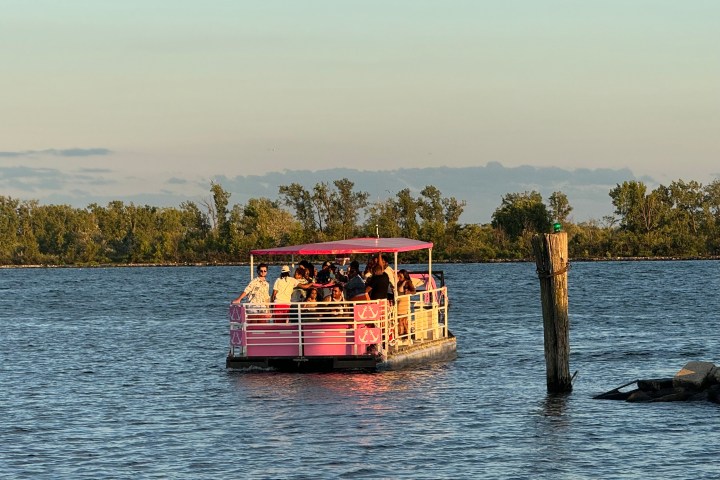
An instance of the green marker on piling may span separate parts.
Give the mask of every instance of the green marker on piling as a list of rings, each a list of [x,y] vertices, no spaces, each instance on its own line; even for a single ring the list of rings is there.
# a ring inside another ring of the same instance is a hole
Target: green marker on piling
[[[562,227],[561,223],[557,222],[556,221],[553,225],[553,227],[554,233],[558,233],[558,232],[562,231]]]

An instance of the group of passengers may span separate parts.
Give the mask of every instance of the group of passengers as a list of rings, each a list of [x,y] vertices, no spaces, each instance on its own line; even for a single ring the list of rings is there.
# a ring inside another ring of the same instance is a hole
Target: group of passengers
[[[401,296],[415,293],[415,289],[407,270],[399,270],[396,274],[381,253],[371,257],[362,273],[358,261],[350,262],[347,273],[331,262],[325,261],[317,274],[313,265],[306,260],[300,261],[291,278],[289,266],[282,266],[280,277],[274,282],[271,295],[267,278],[268,266],[264,263],[259,264],[257,268],[258,274],[232,303],[240,303],[245,297],[249,303],[256,304],[273,303],[273,317],[288,320],[292,309],[297,314],[299,308],[304,316],[320,310],[325,314],[334,316],[346,314],[344,304],[334,308],[326,305],[318,308],[317,302],[341,303],[346,301],[379,300],[387,299],[394,304],[396,294]],[[407,324],[408,304],[407,299],[400,297],[397,304],[398,314],[398,333],[402,335],[407,333]]]

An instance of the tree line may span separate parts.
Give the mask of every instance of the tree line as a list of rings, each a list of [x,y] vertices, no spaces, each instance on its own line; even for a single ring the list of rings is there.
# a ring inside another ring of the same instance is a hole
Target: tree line
[[[92,204],[83,209],[64,205],[42,205],[37,201],[0,196],[0,265],[72,265],[226,263],[246,261],[251,249],[365,236],[406,237],[434,242],[433,258],[437,261],[482,261],[531,259],[532,255],[531,238],[535,233],[551,231],[554,222],[559,222],[568,233],[570,256],[575,259],[630,257],[712,257],[720,255],[720,179],[705,186],[697,182],[678,180],[650,191],[642,181],[626,181],[610,190],[609,195],[615,213],[600,220],[572,223],[572,207],[565,193],[553,192],[545,202],[537,191],[506,193],[487,224],[464,224],[459,221],[467,202],[445,196],[434,186],[427,186],[416,196],[407,188],[386,199],[370,202],[368,193],[356,190],[353,182],[345,178],[330,183],[320,182],[309,189],[297,183],[279,186],[277,199],[252,198],[245,204],[230,204],[230,194],[219,183],[210,184],[210,197],[198,203],[187,201],[176,207],[158,207],[113,201],[104,206]],[[409,252],[404,260],[421,260],[422,252]]]

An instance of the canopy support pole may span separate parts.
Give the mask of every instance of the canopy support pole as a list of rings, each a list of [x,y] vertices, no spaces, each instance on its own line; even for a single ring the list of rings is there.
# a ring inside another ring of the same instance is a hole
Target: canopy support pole
[[[430,279],[432,276],[432,248],[429,248],[428,251],[429,254],[428,259],[428,275]]]

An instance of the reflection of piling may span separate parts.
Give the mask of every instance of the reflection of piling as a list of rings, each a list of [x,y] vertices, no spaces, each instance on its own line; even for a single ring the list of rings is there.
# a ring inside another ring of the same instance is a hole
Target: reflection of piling
[[[569,331],[567,275],[568,265],[568,252],[567,235],[564,231],[551,234],[534,235],[532,242],[541,289],[541,294],[544,330],[544,343],[546,364],[547,388],[549,393],[560,393],[572,391],[572,381],[569,370]]]

